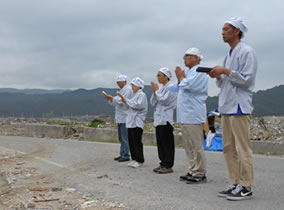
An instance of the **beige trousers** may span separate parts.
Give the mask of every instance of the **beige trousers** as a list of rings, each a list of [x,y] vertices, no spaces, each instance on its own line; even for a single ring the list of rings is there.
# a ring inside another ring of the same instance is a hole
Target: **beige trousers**
[[[204,139],[203,134],[203,124],[181,124],[182,134],[182,138],[184,146],[185,151],[189,162],[189,173],[193,175],[194,176],[204,176],[206,173],[206,160],[204,151],[203,146]]]
[[[233,116],[222,116],[221,121],[222,125],[223,139],[223,152],[227,167],[228,171],[232,184],[240,184],[245,187],[250,186],[254,186],[254,177],[253,164],[252,149],[252,145],[250,141],[250,115],[235,115]]]

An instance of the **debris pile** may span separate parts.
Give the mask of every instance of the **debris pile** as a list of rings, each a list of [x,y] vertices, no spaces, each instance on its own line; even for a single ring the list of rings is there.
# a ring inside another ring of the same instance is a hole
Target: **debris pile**
[[[254,140],[269,141],[275,143],[284,143],[284,117],[280,117],[270,116],[269,117],[265,117],[253,118],[251,122],[251,139]]]
[[[42,124],[46,124],[63,125],[71,127],[72,131],[70,135],[65,138],[83,139],[84,128],[89,126],[92,124],[96,127],[111,128],[115,127],[114,119],[113,116],[105,115],[98,115],[96,116],[76,116],[60,118],[0,118],[0,135],[9,136],[24,136],[25,124],[30,123]],[[284,143],[284,116],[268,116],[266,117],[253,117],[251,121],[251,139],[259,141],[268,141],[278,143]],[[145,131],[150,132],[154,132],[155,130],[153,126],[153,118],[147,118],[145,122]],[[174,128],[177,132],[179,129],[177,123]]]

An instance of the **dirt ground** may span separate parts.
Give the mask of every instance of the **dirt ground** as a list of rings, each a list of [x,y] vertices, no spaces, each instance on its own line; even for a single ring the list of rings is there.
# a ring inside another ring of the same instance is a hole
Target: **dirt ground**
[[[37,168],[33,167],[33,161],[32,154],[18,154],[17,152],[0,147],[0,210],[10,210],[33,209],[43,209],[47,210],[51,209],[78,210],[84,209],[89,210],[95,210],[110,209],[114,210],[123,209],[129,209],[123,204],[118,204],[96,199],[90,196],[80,192],[73,188],[70,188],[59,183],[52,179],[51,175],[40,174]]]

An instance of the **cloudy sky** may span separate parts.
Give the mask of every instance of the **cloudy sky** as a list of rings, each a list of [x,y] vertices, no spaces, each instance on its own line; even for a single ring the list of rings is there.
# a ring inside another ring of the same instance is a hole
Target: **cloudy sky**
[[[148,84],[156,79],[157,69],[166,66],[173,70],[177,64],[184,68],[182,57],[188,47],[197,47],[202,51],[204,58],[202,65],[207,66],[220,65],[229,47],[222,39],[221,30],[224,22],[231,17],[239,16],[243,18],[249,29],[243,41],[249,44],[256,50],[259,66],[255,90],[264,90],[284,83],[283,71],[284,67],[284,24],[283,1],[279,0],[262,1],[256,0],[240,0],[236,1],[226,0],[213,1],[209,0],[198,1],[185,0],[64,0],[0,0],[0,88],[32,88],[55,89],[75,89],[79,88],[92,89],[100,87],[115,87],[115,77],[120,74],[127,74],[130,79],[136,76],[140,77]],[[217,95],[218,90],[213,79],[209,81],[209,96]]]

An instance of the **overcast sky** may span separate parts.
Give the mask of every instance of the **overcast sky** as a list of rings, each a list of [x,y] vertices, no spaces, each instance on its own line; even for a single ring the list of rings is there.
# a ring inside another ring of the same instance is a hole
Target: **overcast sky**
[[[171,0],[47,0],[0,0],[0,88],[32,88],[55,89],[76,89],[81,88],[92,89],[100,87],[116,88],[115,79],[120,74],[126,74],[130,79],[139,75],[148,85],[152,81],[156,81],[157,70],[161,67],[168,66],[173,72],[177,64],[184,68],[182,56],[189,47],[196,47],[200,49],[204,56],[203,66],[211,66],[220,65],[229,48],[227,44],[223,42],[221,34],[223,23],[231,17],[242,16],[249,29],[243,40],[256,50],[259,64],[255,90],[264,90],[284,83],[283,71],[284,67],[284,22],[283,1],[279,0],[262,1],[256,0],[240,0],[236,1],[224,0],[213,1]],[[209,79],[209,95],[215,95],[219,92],[213,79]]]

